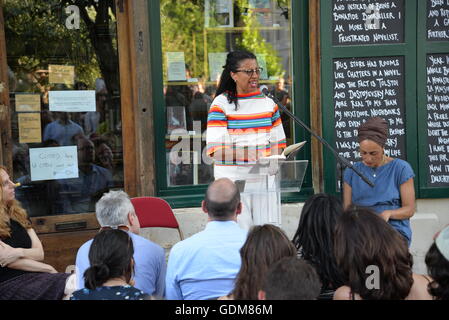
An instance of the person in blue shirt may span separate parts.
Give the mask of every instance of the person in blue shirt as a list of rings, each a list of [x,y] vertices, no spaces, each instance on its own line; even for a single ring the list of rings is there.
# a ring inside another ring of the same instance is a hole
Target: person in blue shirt
[[[235,279],[241,265],[241,260],[239,252],[247,237],[247,231],[240,228],[237,223],[237,215],[241,213],[242,206],[238,189],[234,183],[228,178],[220,178],[210,184],[207,190],[205,199],[202,203],[202,209],[209,217],[208,222],[204,230],[174,245],[170,252],[167,269],[166,284],[166,298],[172,300],[205,300],[216,299],[233,291]]]
[[[127,232],[116,229],[103,230],[95,236],[89,251],[89,259],[91,266],[84,272],[85,284],[85,288],[73,292],[70,300],[142,300],[150,298],[147,294],[133,286],[134,282],[132,279],[134,272],[134,262],[133,258],[134,250],[133,243]]]
[[[360,126],[358,130],[358,139],[360,146],[360,153],[362,161],[354,163],[354,166],[369,179],[375,184],[373,188],[368,185],[352,170],[347,168],[344,173],[344,182],[343,187],[344,197],[344,208],[346,209],[352,204],[363,207],[368,207],[376,212],[405,238],[410,246],[412,237],[412,233],[409,220],[413,215],[415,211],[415,206],[414,173],[409,163],[403,160],[390,157],[385,154],[385,147],[388,135],[388,124],[384,119],[377,117],[369,119]]]
[[[50,140],[56,140],[61,146],[65,146],[74,145],[73,141],[73,137],[78,135],[83,136],[84,132],[81,126],[74,122],[70,118],[70,114],[66,112],[55,112],[58,118],[58,119],[50,123],[45,127],[43,137],[43,141]]]
[[[164,249],[158,245],[143,237],[139,236],[140,226],[139,221],[132,204],[127,194],[122,191],[111,191],[103,195],[96,205],[96,217],[102,229],[121,229],[127,231],[133,242],[134,252],[133,258],[135,271],[134,278],[136,288],[150,295],[161,298],[164,297],[166,266]],[[89,240],[80,247],[77,253],[76,258],[77,290],[84,288],[85,280],[83,277],[85,270],[89,268],[90,264],[88,255],[93,240]]]

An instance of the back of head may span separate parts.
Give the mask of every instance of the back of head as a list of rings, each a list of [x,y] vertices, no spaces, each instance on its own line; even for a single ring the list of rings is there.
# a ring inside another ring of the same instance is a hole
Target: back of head
[[[244,50],[236,50],[227,54],[226,63],[223,67],[224,69],[221,75],[218,87],[215,96],[217,96],[225,92],[228,94],[228,99],[229,103],[235,103],[237,108],[237,91],[236,84],[233,80],[231,76],[231,72],[235,72],[239,69],[240,63],[244,60],[248,59],[252,59],[257,60],[256,56],[252,53],[248,51]]]
[[[268,269],[274,263],[284,257],[291,257],[296,256],[296,249],[292,243],[281,228],[273,225],[267,224],[260,226],[255,226],[251,228],[248,234],[247,239],[240,250],[240,254],[242,259],[240,270],[238,274],[234,291],[233,290],[234,299],[238,300],[257,299],[257,293],[261,288]]]
[[[266,300],[315,300],[320,293],[321,285],[318,275],[313,267],[305,261],[295,257],[284,257],[271,266],[267,274],[263,287],[263,291],[265,291],[265,296]]]
[[[104,194],[100,200],[96,204],[96,208],[95,208],[97,220],[102,227],[116,227],[122,225],[128,225],[128,213],[133,212],[134,208],[128,196],[125,192],[121,191],[111,191]]]
[[[337,264],[343,274],[346,284],[350,287],[352,292],[358,294],[364,299],[392,299],[401,300],[407,297],[413,284],[412,269],[413,261],[412,256],[409,252],[406,240],[393,228],[373,211],[366,208],[352,207],[338,219],[335,232],[335,241],[334,248]],[[378,280],[369,285],[373,280]]]
[[[205,206],[207,210],[209,216],[211,220],[224,221],[231,220],[235,218],[235,214],[237,209],[240,204],[240,193],[236,185],[230,180],[226,178],[222,178],[214,181],[209,186],[206,192],[205,200]]]
[[[293,238],[293,242],[302,258],[312,264],[316,269],[321,279],[324,290],[337,288],[343,284],[341,273],[338,270],[333,252],[334,234],[335,227],[337,220],[342,214],[343,210],[341,202],[339,199],[329,194],[320,193],[312,196],[308,198],[303,207],[297,230]]]
[[[115,278],[123,278],[129,283],[133,273],[133,266],[132,259],[134,252],[132,241],[127,232],[120,230],[108,229],[100,232],[95,236],[89,251],[89,255],[90,267],[84,272],[85,284],[85,288],[92,289],[101,286],[110,279]]]
[[[425,258],[425,262],[428,270],[428,274],[432,277],[433,281],[429,285],[429,293],[438,300],[449,300],[449,225],[441,231],[428,251]]]

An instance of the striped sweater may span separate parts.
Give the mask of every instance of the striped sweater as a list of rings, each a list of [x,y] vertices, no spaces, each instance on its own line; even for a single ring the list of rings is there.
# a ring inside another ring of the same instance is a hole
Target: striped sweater
[[[277,106],[272,100],[267,98],[259,91],[254,93],[238,96],[239,109],[235,111],[235,105],[229,103],[225,94],[222,94],[215,98],[211,105],[208,116],[207,129],[207,154],[210,155],[220,149],[227,148],[244,149],[244,148],[262,151],[265,157],[271,155],[271,149],[275,147],[280,148],[286,148],[286,139],[281,120],[280,113]],[[234,167],[251,165],[255,163],[248,162],[247,159],[237,159],[237,162],[215,161],[215,170],[220,166]]]

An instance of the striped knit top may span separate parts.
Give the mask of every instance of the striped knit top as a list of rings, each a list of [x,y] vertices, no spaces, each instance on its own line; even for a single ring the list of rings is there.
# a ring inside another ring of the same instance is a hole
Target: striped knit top
[[[239,108],[235,111],[235,105],[228,102],[226,94],[222,94],[216,97],[212,103],[208,114],[207,131],[207,154],[210,155],[220,149],[229,148],[242,149],[247,148],[262,151],[265,157],[271,155],[271,149],[275,147],[280,148],[286,148],[286,137],[283,129],[279,110],[277,105],[259,91],[252,93],[238,96],[238,102]],[[237,161],[219,161],[215,160],[215,166],[237,166],[246,166],[254,164],[246,159],[237,159]]]

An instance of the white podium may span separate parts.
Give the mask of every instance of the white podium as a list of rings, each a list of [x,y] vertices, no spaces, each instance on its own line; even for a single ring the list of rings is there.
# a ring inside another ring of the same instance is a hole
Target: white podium
[[[243,205],[243,211],[239,223],[244,228],[248,228],[252,225],[272,224],[281,227],[281,194],[288,192],[299,192],[304,178],[308,163],[308,160],[294,160],[272,159],[266,158],[258,162],[246,175],[234,181],[239,189]]]

